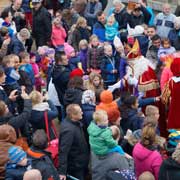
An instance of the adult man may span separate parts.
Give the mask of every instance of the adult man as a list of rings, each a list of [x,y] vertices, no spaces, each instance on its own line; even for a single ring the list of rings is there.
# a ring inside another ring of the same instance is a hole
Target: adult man
[[[147,33],[148,36],[150,40],[151,40],[151,39],[155,34],[156,36],[156,26],[152,25],[153,26],[148,26]]]
[[[161,38],[164,37],[162,38],[167,38],[170,31],[170,30],[174,28],[175,15],[171,13],[171,8],[169,4],[164,4],[163,7],[163,9],[161,13],[158,13],[156,17],[155,18],[154,24],[157,26],[157,33]]]
[[[106,40],[105,37],[105,28],[106,18],[104,13],[102,12],[104,11],[99,11],[97,14],[97,22],[94,24],[93,29],[93,34],[97,35],[100,41],[103,42]]]
[[[68,174],[73,176],[80,180],[84,180],[86,170],[87,170],[88,163],[89,159],[89,155],[88,146],[86,141],[84,135],[83,129],[80,121],[82,118],[82,111],[79,105],[75,104],[71,104],[67,107],[66,112],[67,116],[65,120],[61,123],[59,141],[59,160],[60,164],[59,169],[60,179],[62,180],[66,180],[66,175]]]
[[[22,3],[22,0],[14,0],[11,6],[6,9],[9,9],[13,17],[13,21],[14,21],[16,25],[16,29],[18,33],[22,28],[24,28],[26,24],[25,18],[25,14],[24,11],[21,7]]]
[[[53,69],[52,76],[52,80],[55,86],[58,96],[60,104],[63,105],[64,103],[64,99],[63,97],[65,93],[66,88],[67,90],[67,86],[69,79],[70,73],[70,69],[68,65],[68,60],[66,54],[63,52],[56,52],[55,57],[55,65]]]
[[[47,9],[42,6],[42,0],[32,0],[33,8],[33,23],[32,34],[35,39],[37,48],[38,47],[41,46],[46,45],[50,42],[52,29],[51,19],[51,15],[50,14],[47,10]]]

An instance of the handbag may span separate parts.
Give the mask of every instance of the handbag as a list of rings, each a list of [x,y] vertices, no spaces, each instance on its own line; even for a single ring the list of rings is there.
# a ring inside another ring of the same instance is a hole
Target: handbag
[[[15,145],[18,146],[19,146],[25,151],[27,151],[29,147],[27,142],[27,138],[26,137],[22,137],[20,130],[19,128],[18,132],[19,136],[16,141]]]
[[[56,130],[54,125],[52,121],[51,124],[51,128],[53,129],[55,137],[55,139],[51,140],[50,139],[49,129],[48,118],[48,114],[46,110],[44,113],[45,122],[46,132],[48,140],[48,148],[47,146],[46,151],[50,152],[51,154],[52,159],[56,168],[58,167],[58,143],[59,145],[58,141],[59,142]]]

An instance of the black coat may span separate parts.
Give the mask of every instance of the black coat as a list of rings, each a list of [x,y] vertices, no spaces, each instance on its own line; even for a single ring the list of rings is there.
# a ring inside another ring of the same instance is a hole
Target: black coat
[[[70,71],[71,73],[69,66],[60,65],[56,65],[53,67],[52,76],[52,82],[54,83],[58,96],[59,100],[61,104],[64,104],[64,97],[63,97],[65,93],[66,88],[67,90],[67,85],[69,81],[70,75]]]
[[[80,171],[87,168],[89,159],[89,154],[88,147],[87,143],[85,139],[83,130],[82,125],[79,121],[75,122],[67,118],[61,123],[60,129],[59,144],[59,160],[60,164],[59,169],[59,174],[65,175],[68,174],[66,173],[71,174],[71,172]]]
[[[51,17],[50,13],[48,12],[46,8],[42,7],[37,11],[34,11],[33,14],[33,24],[32,33],[33,37],[37,40],[44,40],[42,41],[46,42],[50,41],[51,37],[52,30]],[[42,45],[44,45],[43,43]]]
[[[178,163],[170,157],[170,158],[167,159],[163,161],[162,165],[161,165],[159,173],[159,178],[157,179],[162,180],[179,180],[180,178],[180,164]]]
[[[59,176],[57,171],[52,161],[50,153],[46,151],[37,149],[37,148],[32,147],[27,151],[28,155],[31,159],[32,163],[30,164],[32,164],[32,168],[34,169],[38,169],[41,173],[42,177],[43,180],[48,180],[48,178],[53,177],[54,180],[59,180]]]

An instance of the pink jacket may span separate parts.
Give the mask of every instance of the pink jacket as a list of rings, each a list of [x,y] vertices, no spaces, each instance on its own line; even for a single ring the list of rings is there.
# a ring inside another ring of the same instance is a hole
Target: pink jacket
[[[164,68],[162,72],[160,82],[161,89],[162,91],[165,85],[173,75],[170,69],[171,68],[165,67]]]
[[[65,43],[65,39],[67,35],[66,36],[66,32],[64,28],[62,27],[57,27],[54,25],[53,24],[52,31],[51,39],[53,46],[55,46],[56,47],[64,44]]]
[[[151,172],[155,177],[156,180],[158,180],[158,175],[160,167],[162,162],[162,158],[159,152],[155,150],[153,151],[149,150],[139,143],[137,143],[134,148],[133,151],[133,156],[135,164],[135,170],[137,178],[144,172],[147,171]]]

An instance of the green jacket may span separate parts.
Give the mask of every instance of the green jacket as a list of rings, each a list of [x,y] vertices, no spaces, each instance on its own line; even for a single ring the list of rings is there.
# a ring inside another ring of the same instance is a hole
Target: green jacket
[[[101,128],[97,126],[94,122],[93,122],[92,121],[88,128],[89,137],[89,141],[91,148],[92,151],[97,155],[104,155],[108,153],[109,151],[110,150],[116,146],[117,146],[117,142],[113,139],[112,134],[112,132],[110,128],[109,127],[105,128]]]

